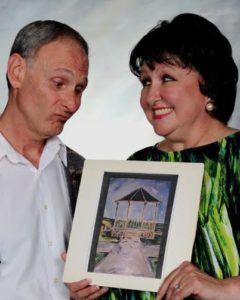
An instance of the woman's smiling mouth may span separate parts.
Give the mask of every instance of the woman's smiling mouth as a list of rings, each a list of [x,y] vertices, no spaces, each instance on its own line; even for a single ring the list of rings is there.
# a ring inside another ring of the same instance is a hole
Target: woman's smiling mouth
[[[171,113],[174,109],[171,107],[165,107],[163,108],[158,108],[153,110],[154,119],[159,119],[163,118]]]

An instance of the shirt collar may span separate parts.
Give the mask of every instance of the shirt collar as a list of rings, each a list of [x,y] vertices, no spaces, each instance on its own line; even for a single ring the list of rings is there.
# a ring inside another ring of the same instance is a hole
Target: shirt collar
[[[49,138],[45,146],[41,158],[45,152],[50,152],[55,151],[55,153],[58,153],[59,157],[65,166],[67,166],[67,154],[66,147],[59,137],[55,136],[50,138]],[[1,160],[4,156],[8,157],[8,159],[14,163],[16,163],[23,162],[24,158],[21,154],[17,152],[2,134],[0,132],[0,158]]]
[[[21,156],[11,145],[4,136],[0,133],[0,158],[1,160],[4,156],[8,157],[11,162],[16,163],[21,161]]]
[[[58,155],[65,166],[67,166],[67,153],[65,144],[64,144],[58,136],[55,136],[48,139],[46,144],[44,148],[44,151],[53,151],[51,150],[56,149],[55,151],[59,154]]]

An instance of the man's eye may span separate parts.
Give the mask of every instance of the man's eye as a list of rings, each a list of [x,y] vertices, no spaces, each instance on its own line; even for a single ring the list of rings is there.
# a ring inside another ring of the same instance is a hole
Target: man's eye
[[[65,84],[61,81],[56,81],[55,79],[54,84],[57,88],[58,86],[58,88],[63,86]]]
[[[82,93],[84,89],[83,87],[79,86],[75,88],[75,92],[78,94],[82,94]]]

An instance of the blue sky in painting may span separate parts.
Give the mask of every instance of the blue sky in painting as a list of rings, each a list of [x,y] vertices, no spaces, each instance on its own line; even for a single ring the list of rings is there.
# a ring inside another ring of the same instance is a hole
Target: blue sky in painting
[[[170,181],[166,181],[157,179],[133,178],[129,178],[111,177],[109,183],[109,187],[107,195],[104,217],[114,218],[115,214],[116,206],[115,200],[119,199],[139,188],[143,188],[154,197],[160,201],[160,205],[158,207],[158,221],[162,223],[164,222],[165,214],[169,196],[169,190],[171,185]],[[138,204],[131,205],[131,216],[133,216],[140,219],[143,206],[143,202]],[[126,202],[119,204],[119,212],[118,216],[122,217],[126,215],[128,203]],[[153,205],[148,204],[145,213],[145,219],[153,219],[153,213],[154,209]]]

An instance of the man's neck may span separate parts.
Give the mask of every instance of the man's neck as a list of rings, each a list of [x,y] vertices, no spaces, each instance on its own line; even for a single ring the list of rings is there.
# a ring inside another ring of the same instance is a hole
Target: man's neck
[[[11,145],[14,149],[22,155],[28,160],[37,168],[38,168],[41,155],[43,151],[44,147],[46,143],[46,140],[42,139],[37,139],[31,136],[27,131],[22,129],[21,126],[15,126],[17,125],[13,121],[9,120],[8,116],[7,115],[3,113],[3,114],[0,118],[0,131],[5,138]]]

